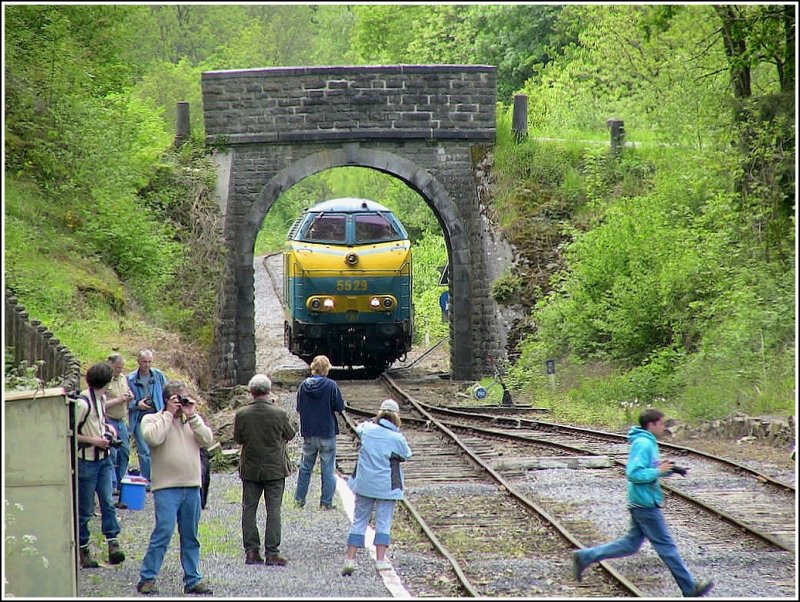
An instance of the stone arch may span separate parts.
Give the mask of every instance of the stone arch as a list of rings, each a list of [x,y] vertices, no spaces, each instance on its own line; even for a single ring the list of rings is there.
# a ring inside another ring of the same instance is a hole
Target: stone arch
[[[433,211],[443,230],[448,252],[450,274],[451,312],[451,365],[462,365],[470,363],[469,352],[472,346],[468,328],[458,327],[470,324],[468,300],[472,298],[470,271],[470,253],[469,238],[456,204],[443,185],[426,170],[409,160],[387,151],[361,148],[360,144],[348,144],[339,148],[323,150],[296,161],[277,173],[266,183],[248,212],[241,235],[242,266],[252,264],[256,237],[265,216],[280,194],[307,177],[327,169],[346,166],[371,168],[398,178],[424,198]],[[248,307],[243,307],[242,323],[254,322],[254,303]],[[239,332],[240,339],[249,347],[251,336],[255,347],[254,332]],[[249,272],[249,281],[241,281],[238,286],[248,290],[253,287],[253,273]],[[246,271],[242,277],[248,278]]]
[[[491,297],[487,271],[488,254],[475,178],[474,153],[477,145],[495,142],[496,68],[477,65],[391,65],[338,67],[289,67],[203,72],[202,81],[206,142],[214,146],[221,177],[217,192],[224,215],[224,236],[228,251],[228,264],[220,294],[220,311],[216,339],[219,361],[213,368],[217,384],[245,384],[255,371],[255,340],[253,251],[255,238],[267,212],[280,193],[307,176],[332,167],[357,166],[375,169],[402,180],[424,198],[436,215],[446,238],[450,263],[451,319],[451,371],[454,379],[471,379],[484,372],[487,354],[500,355],[498,311]]]

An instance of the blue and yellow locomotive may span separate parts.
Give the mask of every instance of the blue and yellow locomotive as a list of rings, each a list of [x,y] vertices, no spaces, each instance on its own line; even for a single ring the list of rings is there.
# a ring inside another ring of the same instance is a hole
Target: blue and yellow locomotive
[[[284,256],[284,280],[285,344],[293,354],[310,363],[314,356],[324,353],[336,367],[364,366],[371,373],[383,371],[395,360],[404,357],[411,347],[412,333],[412,258],[411,245],[404,227],[390,209],[374,201],[356,198],[341,198],[323,202],[305,211],[289,230]]]

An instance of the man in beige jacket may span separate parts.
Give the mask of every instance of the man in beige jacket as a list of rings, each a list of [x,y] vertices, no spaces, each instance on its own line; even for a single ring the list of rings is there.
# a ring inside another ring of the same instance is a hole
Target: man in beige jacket
[[[200,546],[198,531],[201,508],[201,475],[200,448],[211,446],[214,433],[197,412],[195,399],[188,397],[185,385],[180,381],[171,381],[164,387],[164,410],[144,416],[141,421],[142,434],[150,448],[152,456],[151,483],[155,509],[155,526],[142,564],[137,591],[143,594],[158,594],[156,580],[177,522],[180,539],[180,554],[184,575],[184,593],[209,595],[213,592],[203,583],[200,568]]]

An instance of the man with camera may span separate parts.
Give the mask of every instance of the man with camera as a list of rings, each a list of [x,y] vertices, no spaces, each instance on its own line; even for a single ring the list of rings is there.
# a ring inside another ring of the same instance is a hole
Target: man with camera
[[[180,381],[172,381],[164,387],[164,407],[162,411],[145,415],[141,421],[142,435],[152,451],[152,488],[155,511],[155,525],[142,564],[137,591],[143,594],[158,594],[155,578],[159,573],[176,525],[180,539],[180,558],[184,573],[184,593],[209,595],[213,592],[203,583],[200,568],[200,543],[198,537],[198,528],[201,510],[201,473],[200,448],[211,446],[214,433],[197,412],[195,400],[188,396],[185,385]]]
[[[97,568],[100,564],[91,556],[89,523],[94,513],[95,494],[99,501],[101,512],[101,529],[107,540],[109,564],[118,564],[124,561],[125,555],[120,549],[117,539],[120,529],[112,499],[112,478],[113,466],[109,450],[118,442],[117,433],[106,422],[104,397],[113,373],[112,367],[105,362],[91,365],[86,374],[87,390],[83,391],[77,399],[74,407],[75,413],[76,435],[78,446],[78,494],[79,556],[81,568]]]
[[[685,565],[667,527],[662,511],[664,496],[658,480],[676,473],[686,477],[688,469],[677,466],[671,461],[659,459],[659,447],[657,441],[666,431],[664,413],[656,409],[646,409],[639,416],[639,426],[633,426],[627,434],[631,445],[626,467],[628,507],[631,517],[630,528],[626,535],[615,541],[602,545],[573,552],[572,556],[573,570],[576,581],[581,582],[585,570],[593,563],[608,559],[630,556],[639,550],[645,539],[649,540],[656,552],[669,569],[685,597],[701,597],[709,593],[715,584],[711,580],[697,581]]]
[[[151,366],[153,359],[153,352],[148,349],[144,349],[139,352],[137,357],[138,369],[129,373],[127,379],[129,387],[133,393],[133,398],[128,402],[129,422],[129,429],[135,438],[141,476],[151,480],[151,456],[149,447],[142,435],[140,425],[143,416],[164,410],[163,395],[164,387],[168,381],[166,375],[161,371]],[[148,485],[148,491],[152,487]]]

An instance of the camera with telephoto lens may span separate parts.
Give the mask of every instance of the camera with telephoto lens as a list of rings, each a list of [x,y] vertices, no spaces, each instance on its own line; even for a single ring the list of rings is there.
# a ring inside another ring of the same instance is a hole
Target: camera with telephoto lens
[[[109,441],[111,447],[116,448],[121,447],[123,443],[121,439],[110,433],[104,433],[103,437]]]
[[[676,473],[684,477],[686,477],[689,469],[681,466],[675,465],[671,470],[672,473]]]

